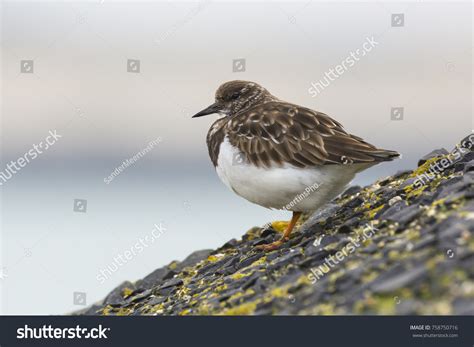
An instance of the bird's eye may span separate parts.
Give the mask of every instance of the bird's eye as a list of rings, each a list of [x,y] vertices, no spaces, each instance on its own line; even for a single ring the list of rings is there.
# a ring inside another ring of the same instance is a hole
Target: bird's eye
[[[231,96],[230,98],[233,100],[237,99],[240,95],[240,93],[238,92],[234,92]]]

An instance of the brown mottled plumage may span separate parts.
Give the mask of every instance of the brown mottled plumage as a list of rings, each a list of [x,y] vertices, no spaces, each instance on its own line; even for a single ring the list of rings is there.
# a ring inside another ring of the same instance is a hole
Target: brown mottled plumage
[[[307,108],[282,101],[273,96],[264,88],[252,82],[240,81],[231,81],[222,85],[216,93],[216,103],[221,105],[220,111],[228,116],[220,119],[211,126],[207,138],[209,152],[212,162],[216,167],[220,144],[226,135],[232,145],[236,146],[245,156],[246,160],[259,167],[269,167],[286,163],[302,168],[307,166],[361,163],[374,163],[391,160],[400,155],[394,151],[379,149],[356,136],[346,132],[341,124],[325,114]]]

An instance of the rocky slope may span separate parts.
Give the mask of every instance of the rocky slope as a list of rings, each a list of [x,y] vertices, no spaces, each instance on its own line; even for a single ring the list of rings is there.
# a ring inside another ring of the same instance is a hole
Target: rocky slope
[[[135,283],[126,282],[109,294],[104,301],[80,313],[108,315],[231,315],[407,314],[474,314],[474,241],[472,236],[474,228],[474,153],[471,149],[471,136],[467,137],[449,153],[443,149],[434,151],[420,160],[418,168],[412,171],[403,171],[365,187],[352,187],[322,210],[308,218],[281,249],[267,253],[253,250],[255,245],[274,241],[283,227],[283,223],[274,223],[268,229],[252,228],[240,240],[231,240],[218,249],[195,252],[181,262],[173,262]]]

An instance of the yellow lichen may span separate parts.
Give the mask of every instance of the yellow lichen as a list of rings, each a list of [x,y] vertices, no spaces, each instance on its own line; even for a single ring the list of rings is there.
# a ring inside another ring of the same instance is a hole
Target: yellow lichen
[[[238,280],[242,278],[250,276],[252,273],[250,272],[248,273],[236,273],[230,276],[230,278],[235,279],[233,280]]]
[[[214,254],[216,255],[211,255],[207,257],[208,262],[215,262],[223,258],[224,256],[224,254]]]
[[[239,291],[228,298],[227,301],[230,302],[234,301],[244,296],[244,293],[240,291]],[[222,302],[221,305],[226,305],[226,302]]]
[[[301,276],[300,276],[296,282],[297,285],[309,285],[313,283],[309,280],[307,275],[306,274]]]
[[[253,262],[250,266],[251,267],[262,265],[266,263],[266,258],[267,260],[266,256],[263,256],[261,257],[257,260]]]
[[[183,316],[188,315],[192,312],[191,309],[185,309],[180,312],[179,313],[180,316]]]
[[[282,297],[287,297],[288,295],[288,288],[286,287],[276,287],[270,291],[270,296],[275,298]]]
[[[226,309],[219,313],[218,315],[238,315],[236,316],[245,315],[249,315],[253,314],[257,306],[258,302],[254,301],[255,302],[247,302],[232,308]]]
[[[334,310],[334,305],[330,303],[323,303],[318,305],[313,308],[313,313],[317,315],[332,315],[335,313]]]
[[[122,294],[123,298],[127,298],[129,296],[133,293],[133,290],[127,287],[122,290]]]
[[[272,228],[276,231],[282,233],[286,230],[289,224],[289,222],[287,221],[275,221],[271,223]]]
[[[175,270],[178,264],[178,262],[176,261],[171,262],[168,266],[168,268],[172,269],[170,270]]]
[[[380,206],[370,210],[366,212],[366,214],[367,218],[372,219],[374,218],[378,211],[379,212],[384,206],[384,204],[380,205]]]
[[[213,290],[216,292],[220,292],[227,289],[228,288],[227,284],[223,284],[223,285],[218,286]]]
[[[398,302],[399,298],[395,295],[378,295],[367,298],[364,306],[368,309],[382,315],[391,315],[395,314],[396,303]]]
[[[435,162],[445,156],[441,156],[439,157],[435,157],[428,160],[422,165],[415,170],[413,172],[409,177],[413,178],[414,177],[420,176],[428,171],[429,171],[431,164],[435,163]]]
[[[208,315],[212,314],[211,306],[209,305],[207,301],[204,301],[196,308],[195,313],[199,315]]]
[[[118,316],[124,316],[131,315],[133,313],[133,309],[131,308],[125,308],[121,307],[114,313]]]
[[[408,185],[404,190],[407,195],[408,198],[416,197],[420,195],[426,188],[428,186],[424,185],[416,189],[415,190],[414,185]]]

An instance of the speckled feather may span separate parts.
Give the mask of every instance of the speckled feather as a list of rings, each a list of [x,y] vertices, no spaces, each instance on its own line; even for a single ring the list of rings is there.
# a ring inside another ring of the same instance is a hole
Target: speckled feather
[[[277,165],[289,164],[302,168],[321,165],[369,163],[374,163],[391,160],[399,156],[397,152],[378,148],[366,142],[361,138],[346,132],[341,124],[325,114],[307,108],[282,101],[274,97],[262,88],[257,91],[265,96],[250,105],[238,105],[241,110],[218,120],[211,126],[207,138],[209,152],[212,162],[216,167],[220,146],[224,138],[228,136],[230,143],[241,151],[249,163],[258,167],[271,167]]]

